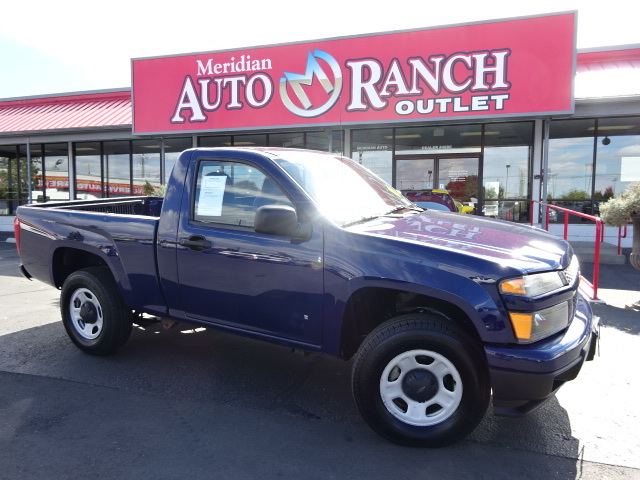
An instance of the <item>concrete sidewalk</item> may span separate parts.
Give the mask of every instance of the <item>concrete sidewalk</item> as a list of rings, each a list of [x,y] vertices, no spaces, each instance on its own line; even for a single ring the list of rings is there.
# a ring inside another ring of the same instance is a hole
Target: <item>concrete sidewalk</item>
[[[625,260],[625,264],[600,264],[599,273],[599,277],[598,296],[600,300],[613,307],[624,309],[626,305],[630,305],[640,300],[640,272],[628,263],[628,250],[624,256]],[[588,280],[593,283],[593,263],[581,261],[581,271],[583,276]],[[639,316],[640,313],[634,312]]]

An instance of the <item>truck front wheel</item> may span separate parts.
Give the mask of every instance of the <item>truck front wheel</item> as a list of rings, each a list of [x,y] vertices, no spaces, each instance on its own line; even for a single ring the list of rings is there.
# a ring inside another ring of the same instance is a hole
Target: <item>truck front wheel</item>
[[[353,368],[352,384],[355,401],[363,417],[376,432],[391,441],[404,445],[434,447],[443,446],[461,439],[473,430],[483,418],[489,402],[490,388],[484,360],[476,343],[453,323],[437,315],[422,313],[402,315],[380,326],[370,333],[359,349]]]
[[[74,272],[67,278],[62,287],[60,305],[63,323],[68,335],[76,346],[84,352],[95,355],[104,355],[112,353],[123,345],[129,338],[132,328],[132,313],[123,302],[119,291],[111,274],[106,268],[98,267],[91,267]]]

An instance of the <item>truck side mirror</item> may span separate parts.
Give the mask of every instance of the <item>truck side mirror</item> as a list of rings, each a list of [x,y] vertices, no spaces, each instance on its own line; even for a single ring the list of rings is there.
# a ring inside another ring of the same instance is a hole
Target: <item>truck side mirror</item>
[[[295,237],[298,232],[298,219],[295,209],[290,206],[284,205],[266,205],[259,208],[256,213],[254,225],[254,230],[259,233],[289,237]]]

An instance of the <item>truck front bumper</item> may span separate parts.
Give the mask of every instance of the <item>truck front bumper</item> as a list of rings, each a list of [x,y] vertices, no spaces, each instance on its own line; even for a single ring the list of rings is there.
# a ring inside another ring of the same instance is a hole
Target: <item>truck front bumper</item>
[[[489,365],[493,395],[494,414],[502,416],[520,416],[528,414],[546,402],[565,382],[575,379],[585,361],[594,359],[599,335],[599,318],[594,316],[587,301],[580,295],[573,320],[565,332],[532,345],[503,347],[487,346],[485,350]]]

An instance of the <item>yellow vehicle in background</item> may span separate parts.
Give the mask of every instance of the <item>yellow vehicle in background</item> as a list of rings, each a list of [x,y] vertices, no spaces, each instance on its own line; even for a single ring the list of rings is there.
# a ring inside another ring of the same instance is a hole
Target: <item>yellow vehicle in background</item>
[[[473,213],[474,207],[469,205],[465,205],[451,197],[448,191],[436,189],[431,189],[427,190],[406,190],[402,192],[408,200],[423,208],[436,210],[447,211],[462,213]]]

